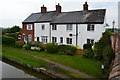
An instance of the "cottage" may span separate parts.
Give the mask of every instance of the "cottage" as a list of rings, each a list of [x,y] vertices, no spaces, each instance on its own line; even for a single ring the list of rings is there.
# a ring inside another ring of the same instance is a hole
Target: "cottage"
[[[26,42],[26,43],[29,41],[39,41],[45,43],[45,44],[51,42],[55,42],[59,44],[64,44],[78,46],[82,48],[85,43],[93,43],[99,40],[102,35],[102,34],[105,30],[105,17],[106,9],[89,10],[88,8],[89,6],[86,1],[84,5],[83,3],[83,10],[79,11],[63,12],[62,13],[62,8],[59,3],[57,6],[56,4],[56,10],[54,11],[47,11],[47,8],[43,5],[41,8],[41,12],[37,13],[33,13],[26,19],[22,22],[23,26],[22,29],[21,38],[18,39],[21,40],[22,40]]]

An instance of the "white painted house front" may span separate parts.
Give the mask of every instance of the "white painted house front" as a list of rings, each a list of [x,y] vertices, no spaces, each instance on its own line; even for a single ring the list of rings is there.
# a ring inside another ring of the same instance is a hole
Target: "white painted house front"
[[[56,5],[56,11],[51,11],[47,12],[46,7],[41,7],[41,13],[34,13],[28,17],[24,22],[23,20],[23,24],[27,24],[34,23],[34,35],[34,41],[39,41],[45,43],[45,44],[51,42],[55,42],[59,44],[64,44],[78,46],[82,48],[83,48],[83,45],[87,43],[92,43],[92,44],[97,41],[101,38],[103,32],[105,32],[105,26],[104,28],[105,20],[105,15],[106,11],[105,9],[89,10],[88,9],[88,5],[86,1],[85,4],[83,6],[83,10],[81,11],[65,12],[61,12],[61,7],[58,3],[58,5]],[[34,21],[31,20],[34,19]]]

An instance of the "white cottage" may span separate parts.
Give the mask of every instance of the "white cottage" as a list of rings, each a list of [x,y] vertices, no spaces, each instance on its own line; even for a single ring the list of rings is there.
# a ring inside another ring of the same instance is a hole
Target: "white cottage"
[[[78,46],[82,48],[85,43],[93,43],[99,40],[102,35],[102,34],[105,30],[105,26],[104,28],[105,22],[105,17],[106,9],[88,10],[88,5],[86,1],[85,4],[83,6],[83,10],[79,11],[65,12],[61,12],[62,7],[58,4],[57,6],[56,4],[56,10],[54,11],[47,11],[47,8],[43,6],[41,8],[41,12],[39,13],[34,13],[30,15],[27,19],[23,21],[23,30],[21,34],[25,33],[23,34],[27,36],[25,37],[27,41],[39,41],[44,43],[55,42],[59,44],[64,44]],[[29,25],[29,29],[27,28]],[[27,35],[31,35],[30,37]],[[23,40],[22,37],[21,40]]]

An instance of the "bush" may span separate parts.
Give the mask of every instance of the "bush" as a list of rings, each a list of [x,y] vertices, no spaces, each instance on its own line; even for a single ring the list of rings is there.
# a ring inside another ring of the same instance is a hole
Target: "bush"
[[[89,58],[93,58],[94,57],[94,53],[92,49],[87,49],[87,51],[82,55],[85,57]]]
[[[45,46],[42,42],[34,41],[31,43],[32,48],[33,47],[39,47],[40,49],[40,51],[45,51]]]
[[[92,49],[92,44],[88,43],[83,45],[83,49]]]
[[[22,48],[24,44],[24,41],[16,41],[15,47],[16,46],[18,48]]]
[[[72,55],[74,55],[76,53],[77,47],[69,45],[60,45],[58,46],[59,50],[59,54]]]
[[[2,36],[2,44],[14,46],[15,44],[15,38],[13,37],[6,36]]]
[[[26,43],[28,44],[24,44],[23,48],[27,50],[30,50],[31,48],[31,42]]]
[[[52,53],[58,53],[59,48],[58,50],[58,44],[56,43],[47,43],[45,47],[46,47],[47,52]]]
[[[106,65],[107,68],[109,68],[109,66],[110,66],[112,61],[114,58],[114,53],[111,46],[111,42],[110,37],[112,33],[109,31],[107,31],[103,33],[102,38],[98,41],[100,42],[96,42],[94,48],[95,56],[96,56],[98,60],[100,60],[102,64]]]

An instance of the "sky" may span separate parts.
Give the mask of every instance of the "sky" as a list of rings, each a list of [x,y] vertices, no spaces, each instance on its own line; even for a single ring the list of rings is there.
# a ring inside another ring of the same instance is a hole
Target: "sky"
[[[89,5],[89,9],[91,10],[96,9],[105,9],[107,10],[106,15],[106,23],[108,23],[110,27],[112,27],[112,23],[114,19],[115,21],[115,26],[117,29],[118,25],[118,0],[103,0],[105,1],[101,0],[0,0],[0,27],[5,27],[3,28],[11,27],[15,25],[22,27],[22,22],[32,13],[40,12],[40,8],[43,4],[47,7],[47,11],[50,11],[55,10],[55,5],[59,3],[62,7],[62,12],[73,11],[78,11],[83,10],[83,3],[84,5],[85,1],[87,1]]]

